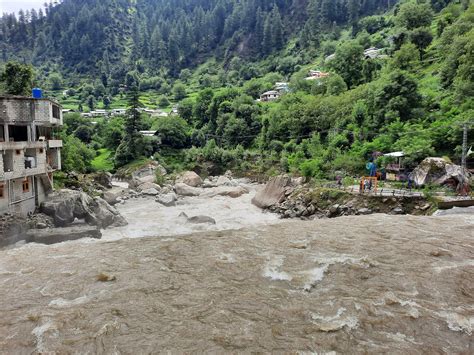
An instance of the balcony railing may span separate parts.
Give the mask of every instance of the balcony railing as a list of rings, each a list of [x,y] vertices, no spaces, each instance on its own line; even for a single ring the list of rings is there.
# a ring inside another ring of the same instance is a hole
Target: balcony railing
[[[0,150],[16,150],[27,149],[42,148],[46,148],[46,142],[40,141],[36,141],[34,142],[0,142]]]

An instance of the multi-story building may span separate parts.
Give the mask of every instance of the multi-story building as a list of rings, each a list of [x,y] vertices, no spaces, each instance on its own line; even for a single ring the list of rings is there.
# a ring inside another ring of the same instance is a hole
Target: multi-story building
[[[61,169],[61,155],[62,141],[56,137],[63,122],[61,106],[52,100],[18,96],[0,95],[0,214],[8,212],[19,215],[25,215],[34,211],[39,204],[45,200],[47,195],[53,188],[53,171]]]

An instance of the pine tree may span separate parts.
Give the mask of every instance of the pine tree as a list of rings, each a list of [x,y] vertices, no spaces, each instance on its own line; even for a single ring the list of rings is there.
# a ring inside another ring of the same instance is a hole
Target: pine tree
[[[142,124],[139,109],[141,105],[139,98],[139,94],[138,87],[134,86],[129,92],[128,105],[124,124],[125,132],[124,136],[115,154],[115,162],[116,166],[122,166],[138,158],[143,153],[143,142],[141,138],[140,131]]]
[[[271,53],[273,46],[272,22],[272,20],[271,13],[266,16],[263,31],[262,50],[264,55]]]
[[[281,49],[282,48],[284,43],[283,32],[283,26],[281,16],[277,6],[276,5],[273,7],[272,14],[272,38],[273,48],[277,50]]]

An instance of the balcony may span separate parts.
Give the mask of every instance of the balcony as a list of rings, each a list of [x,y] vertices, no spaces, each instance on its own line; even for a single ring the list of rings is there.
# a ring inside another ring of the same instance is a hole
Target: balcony
[[[44,150],[46,147],[46,143],[42,141],[38,141],[34,142],[0,142],[0,150],[15,150],[32,149],[36,148],[39,149],[43,148]]]
[[[35,168],[22,169],[17,171],[13,171],[5,172],[3,174],[3,180],[8,180],[17,179],[25,177],[38,175],[43,174],[47,174],[48,170],[44,164],[40,165]]]

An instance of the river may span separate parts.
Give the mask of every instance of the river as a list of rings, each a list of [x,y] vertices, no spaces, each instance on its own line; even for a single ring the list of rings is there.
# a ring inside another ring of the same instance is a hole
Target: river
[[[149,353],[170,351],[189,352],[238,352],[405,353],[473,353],[474,301],[474,216],[470,214],[434,217],[372,215],[310,221],[281,221],[250,206],[251,194],[237,199],[220,197],[210,200],[190,199],[183,205],[167,208],[147,199],[133,200],[119,207],[131,224],[127,227],[107,231],[103,240],[80,240],[47,246],[30,244],[0,252],[0,353]],[[190,215],[203,213],[217,220],[207,231],[197,231],[175,219],[182,210]]]

